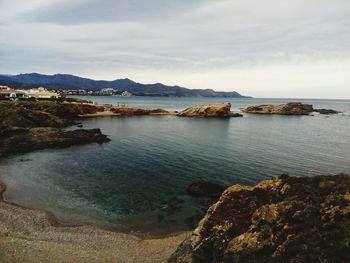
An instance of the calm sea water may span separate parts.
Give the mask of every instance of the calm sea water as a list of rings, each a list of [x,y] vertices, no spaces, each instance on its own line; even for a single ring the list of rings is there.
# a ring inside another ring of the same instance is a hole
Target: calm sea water
[[[264,179],[284,173],[307,176],[321,174],[333,174],[341,172],[350,172],[350,101],[338,100],[234,99],[175,98],[126,97],[86,97],[101,103],[126,103],[130,106],[179,110],[189,106],[221,101],[231,101],[234,112],[249,105],[267,103],[279,104],[289,101],[300,101],[313,104],[317,108],[329,108],[343,111],[345,113],[328,117],[323,115],[305,116],[269,116],[245,114],[243,118],[213,119],[180,118],[172,116],[107,117],[84,120],[84,128],[99,128],[113,140],[109,143],[101,145],[93,144],[60,149],[39,151],[8,158],[0,163],[0,178],[9,186],[4,196],[8,200],[29,207],[46,209],[54,213],[60,222],[71,224],[93,223],[115,228],[122,231],[140,231],[144,233],[161,234],[191,229],[208,206],[207,200],[193,198],[186,195],[185,190],[190,183],[197,180],[206,180],[227,185],[238,183],[252,185]]]

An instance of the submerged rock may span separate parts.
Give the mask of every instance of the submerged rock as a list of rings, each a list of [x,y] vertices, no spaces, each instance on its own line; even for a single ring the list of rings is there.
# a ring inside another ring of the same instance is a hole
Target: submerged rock
[[[292,177],[285,175],[275,179],[264,181],[254,187],[235,185],[228,188],[221,196],[218,202],[212,206],[189,238],[183,242],[168,260],[168,262],[201,262],[205,263],[226,262],[347,262],[350,252],[350,177],[346,175],[306,177]]]
[[[188,186],[186,190],[187,194],[191,195],[192,196],[198,196],[211,197],[220,196],[221,194],[225,189],[225,187],[221,185],[215,183],[204,181],[196,181],[198,182],[194,182]]]
[[[184,110],[178,113],[177,116],[184,117],[242,117],[243,115],[237,113],[233,113],[230,111],[231,107],[231,103],[214,103],[216,104],[203,105],[191,107]]]
[[[314,112],[318,112],[318,113],[327,115],[332,114],[337,114],[340,112],[330,109],[315,109]]]
[[[290,103],[278,105],[260,105],[250,106],[243,110],[243,112],[247,113],[262,114],[269,114],[290,115],[307,115],[314,111],[313,106],[309,104],[305,104],[297,102],[290,102]]]

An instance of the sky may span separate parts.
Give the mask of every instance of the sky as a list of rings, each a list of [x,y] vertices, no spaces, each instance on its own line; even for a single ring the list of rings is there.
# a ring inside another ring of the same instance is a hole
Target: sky
[[[209,88],[222,91],[237,91],[242,94],[256,97],[313,98],[327,98],[350,99],[350,0],[344,0],[200,0],[60,0],[0,0],[0,74],[12,74],[36,72],[45,74],[66,73],[90,78],[111,80],[126,77],[142,83],[153,83],[160,82],[171,85],[178,85],[190,88]]]

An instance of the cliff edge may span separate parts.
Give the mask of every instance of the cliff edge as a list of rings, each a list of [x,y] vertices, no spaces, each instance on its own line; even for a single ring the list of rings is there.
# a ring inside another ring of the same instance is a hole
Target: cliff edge
[[[334,176],[296,177],[282,176],[272,180],[264,181],[253,187],[247,186],[234,185],[225,190],[217,203],[212,206],[189,238],[184,241],[167,261],[172,263],[197,262],[313,262],[348,262],[350,251],[350,176],[341,174]]]

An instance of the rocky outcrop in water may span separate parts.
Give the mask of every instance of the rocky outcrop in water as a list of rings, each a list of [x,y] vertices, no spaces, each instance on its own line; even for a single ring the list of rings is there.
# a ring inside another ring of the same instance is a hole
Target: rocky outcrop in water
[[[143,109],[139,108],[123,107],[113,107],[109,110],[112,112],[116,115],[121,116],[125,116],[144,115],[171,115],[172,113],[166,110],[162,109]]]
[[[168,261],[173,263],[198,262],[204,263],[235,262],[348,262],[350,251],[350,177],[346,175],[306,177],[290,177],[285,175],[275,179],[264,181],[253,187],[248,186],[234,185],[225,190],[218,202],[212,206],[189,238],[182,243]]]
[[[278,105],[260,105],[250,106],[243,110],[243,112],[247,113],[262,114],[269,114],[288,115],[307,115],[313,112],[314,111],[313,106],[309,104],[305,104],[297,102],[290,102],[290,103]]]
[[[234,113],[230,111],[231,107],[231,103],[214,103],[216,104],[203,105],[191,107],[184,110],[178,113],[177,116],[184,117],[242,117],[242,115],[237,113]]]

